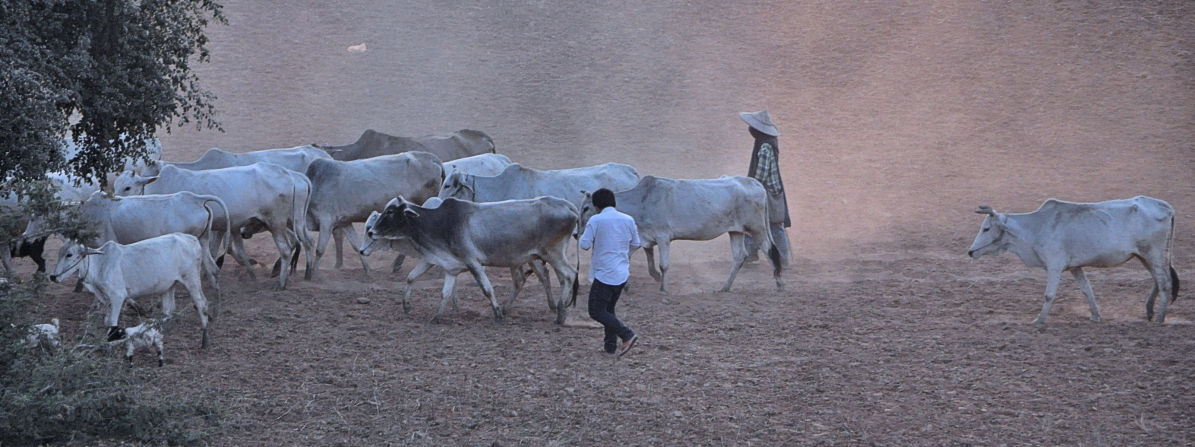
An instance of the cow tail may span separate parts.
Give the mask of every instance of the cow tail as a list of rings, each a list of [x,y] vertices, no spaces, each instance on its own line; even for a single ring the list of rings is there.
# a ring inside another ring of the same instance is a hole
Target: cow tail
[[[1172,283],[1172,288],[1170,296],[1170,301],[1173,302],[1177,300],[1180,288],[1180,281],[1176,271],[1173,266],[1173,251],[1175,227],[1175,221],[1176,217],[1172,214],[1171,219],[1171,228],[1167,243],[1167,262]]]
[[[782,266],[782,262],[780,253],[771,231],[771,219],[767,188],[764,188],[764,200],[765,217],[764,228],[765,238],[769,245],[768,254],[769,259],[773,266],[773,274],[776,279],[780,277]]]
[[[577,237],[576,261],[574,274],[572,284],[571,298],[568,304],[570,307],[575,305],[576,299],[578,294],[579,282],[580,254],[579,239]]]
[[[225,215],[226,225],[226,230],[221,238],[217,243],[218,249],[217,254],[213,257],[219,258],[224,256],[228,249],[228,245],[231,241],[231,219],[229,209],[223,201],[217,197],[213,197],[204,201],[204,206],[209,212],[208,226],[207,231],[210,232],[215,219],[214,211],[209,206],[209,202],[217,203],[222,207]]]
[[[578,213],[573,235],[576,242],[576,258],[575,269],[572,284],[571,298],[567,306],[571,307],[575,305],[576,299],[578,294],[579,282],[580,261],[581,257],[580,254],[581,250],[579,245],[580,231],[580,217]]]

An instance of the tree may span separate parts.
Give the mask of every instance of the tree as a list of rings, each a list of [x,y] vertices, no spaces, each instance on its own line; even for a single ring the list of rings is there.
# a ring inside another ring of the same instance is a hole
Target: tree
[[[144,158],[146,143],[158,129],[195,122],[199,127],[220,128],[213,119],[215,95],[200,88],[190,63],[210,60],[203,31],[208,22],[226,23],[220,5],[211,0],[0,0],[0,111],[0,175],[7,179],[37,180],[47,171],[66,171],[79,177],[103,182],[104,174],[119,170],[130,156]],[[77,156],[68,161],[62,153],[64,137],[74,138],[80,149]]]
[[[148,141],[158,129],[195,122],[201,127],[220,128],[212,118],[214,95],[200,88],[190,63],[208,61],[204,28],[210,21],[225,22],[219,5],[210,0],[0,0],[0,177],[0,198],[14,191],[23,195],[21,210],[0,209],[0,250],[8,250],[7,236],[20,229],[12,225],[18,214],[46,217],[56,232],[76,237],[87,229],[56,199],[44,178],[48,171],[65,171],[80,178],[105,182],[105,174],[119,170],[130,156],[144,158]],[[29,350],[24,341],[30,312],[46,283],[43,275],[26,282],[0,276],[0,445],[90,441],[101,438],[136,440],[154,444],[203,442],[218,412],[208,405],[190,398],[144,391],[140,377],[114,359],[68,349]],[[71,138],[80,150],[70,161],[63,154],[65,138]]]

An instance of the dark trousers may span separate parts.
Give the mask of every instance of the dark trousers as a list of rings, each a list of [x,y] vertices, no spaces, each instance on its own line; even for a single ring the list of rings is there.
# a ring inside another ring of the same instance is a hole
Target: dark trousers
[[[616,349],[619,338],[626,340],[633,336],[633,331],[624,325],[615,315],[615,306],[626,283],[618,285],[608,285],[594,279],[591,286],[588,298],[588,308],[589,316],[604,326],[604,348],[611,353]]]

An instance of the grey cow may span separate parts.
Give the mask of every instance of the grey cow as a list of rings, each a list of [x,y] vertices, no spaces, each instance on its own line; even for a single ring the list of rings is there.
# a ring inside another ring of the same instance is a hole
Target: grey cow
[[[645,176],[634,188],[615,193],[617,209],[635,219],[647,258],[650,275],[660,282],[660,291],[666,291],[666,280],[670,259],[670,242],[674,240],[710,240],[729,232],[732,249],[732,265],[730,273],[721,291],[728,291],[747,257],[744,235],[751,235],[769,255],[777,288],[782,289],[780,254],[775,248],[768,225],[769,220],[766,190],[756,179],[741,176],[723,177],[718,179],[682,180]],[[581,210],[582,227],[596,213],[590,193],[586,193]],[[654,248],[657,244],[660,250],[659,271],[654,268]]]
[[[576,269],[566,261],[566,246],[577,225],[578,213],[573,205],[559,198],[541,197],[535,199],[477,203],[449,198],[435,208],[422,207],[400,199],[395,199],[388,203],[375,223],[368,229],[367,236],[376,239],[392,239],[408,243],[421,259],[421,265],[441,267],[446,272],[440,307],[433,321],[438,321],[454,291],[457,276],[467,270],[472,274],[491,303],[496,321],[501,321],[503,313],[484,270],[486,266],[515,268],[536,260],[546,262],[555,270],[563,290],[556,307],[558,324],[564,324],[567,307],[576,297]],[[421,272],[411,271],[403,301],[406,308],[413,280]]]
[[[337,160],[346,161],[357,160],[379,156],[397,154],[412,151],[420,151],[433,153],[443,162],[485,153],[495,153],[494,141],[484,132],[467,129],[463,129],[448,135],[431,135],[419,137],[410,137],[394,136],[368,129],[354,143],[340,146],[319,146]]]
[[[325,251],[328,240],[333,231],[346,231],[355,249],[361,250],[352,226],[352,222],[364,222],[372,211],[380,209],[396,196],[408,197],[421,202],[427,198],[434,197],[439,190],[444,175],[443,168],[435,155],[425,152],[409,152],[351,161],[317,160],[308,167],[306,174],[312,185],[312,194],[308,212],[310,227],[319,229],[314,268],[308,269],[306,275],[310,278]],[[362,254],[361,263],[368,274],[369,267]]]

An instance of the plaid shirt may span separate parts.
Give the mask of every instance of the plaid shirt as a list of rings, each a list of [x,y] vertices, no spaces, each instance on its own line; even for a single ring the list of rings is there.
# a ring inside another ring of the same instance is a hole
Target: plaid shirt
[[[755,172],[751,175],[763,184],[770,195],[776,195],[783,192],[783,186],[780,179],[778,164],[773,147],[767,143],[763,143],[760,147],[758,153],[758,161]]]

